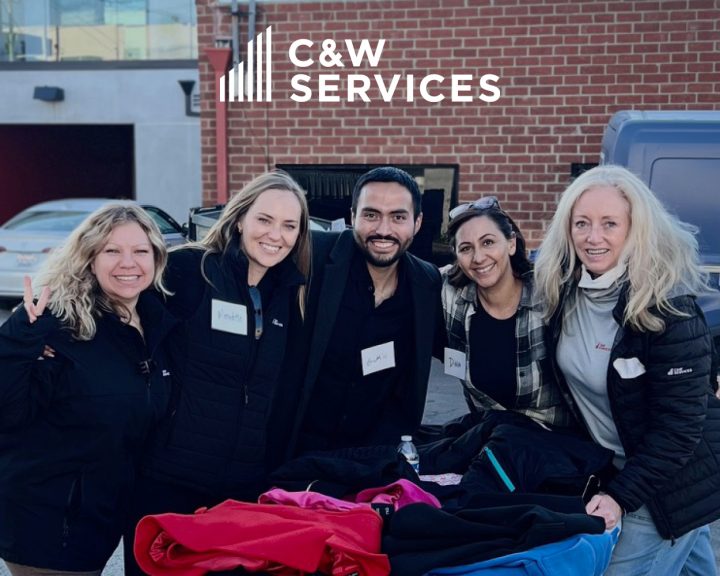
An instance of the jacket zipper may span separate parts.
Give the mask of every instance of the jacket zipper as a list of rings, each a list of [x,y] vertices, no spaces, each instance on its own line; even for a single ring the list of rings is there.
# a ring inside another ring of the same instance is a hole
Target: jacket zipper
[[[248,334],[248,338],[250,341],[250,351],[248,360],[243,368],[241,388],[243,409],[239,410],[235,422],[234,437],[235,439],[233,443],[232,448],[226,460],[225,468],[222,479],[222,490],[226,491],[231,487],[228,481],[228,476],[231,465],[231,461],[234,459],[240,437],[239,433],[245,416],[245,409],[249,404],[249,394],[248,377],[255,362],[257,351],[261,341],[253,338]],[[248,290],[245,291],[246,303],[251,301]]]
[[[612,364],[616,358],[621,357],[617,350],[617,344],[624,338],[625,332],[625,328],[621,325],[613,346],[608,366],[608,372],[606,377],[609,401],[609,405],[621,445],[625,451],[626,458],[628,457],[627,450],[628,443],[625,440],[625,432],[619,424],[621,421],[616,417],[615,397],[614,393],[615,381],[612,377]],[[676,538],[672,530],[662,507],[657,501],[655,495],[645,504],[655,503],[654,509],[660,517],[666,528],[671,540],[674,546]]]

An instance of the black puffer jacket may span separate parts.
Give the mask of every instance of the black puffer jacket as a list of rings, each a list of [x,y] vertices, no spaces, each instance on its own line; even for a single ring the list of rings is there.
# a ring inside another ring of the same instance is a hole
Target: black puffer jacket
[[[144,327],[146,346],[137,331],[109,313],[97,320],[97,333],[91,341],[76,341],[54,316],[46,312],[31,326],[24,308],[19,308],[0,329],[0,538],[0,557],[10,562],[67,571],[87,571],[102,568],[119,543],[139,455],[151,427],[165,414],[170,396],[170,375],[160,345],[174,321],[152,294],[142,294],[137,309]],[[38,360],[46,343],[57,352],[52,359]],[[151,357],[151,371],[145,375],[138,364]]]
[[[633,511],[646,504],[663,539],[673,539],[720,518],[720,401],[714,396],[714,357],[712,339],[701,311],[692,296],[679,296],[671,299],[671,303],[682,315],[662,313],[666,326],[662,332],[640,332],[622,324],[627,295],[624,290],[612,314],[620,327],[612,348],[607,375],[608,395],[613,416],[627,459],[625,466],[603,490],[609,494],[627,511]],[[561,329],[561,314],[556,312],[551,322],[552,358],[563,386],[567,386],[556,366],[556,348]],[[623,360],[637,359],[642,367],[638,376],[623,378],[614,364]],[[654,307],[652,313],[661,314]]]
[[[297,304],[297,288],[305,281],[289,257],[267,272],[258,286],[262,294],[263,333],[259,341],[254,338],[255,317],[247,283],[247,259],[241,251],[237,235],[223,254],[208,254],[203,263],[204,277],[201,272],[202,250],[189,248],[170,253],[167,280],[169,289],[176,294],[169,301],[170,310],[185,320],[173,335],[171,344],[173,363],[179,387],[172,418],[164,423],[145,461],[142,472],[154,478],[200,491],[217,498],[248,499],[265,488],[268,417],[290,329],[301,321]],[[232,333],[213,326],[213,302],[245,307],[247,318],[247,335]]]

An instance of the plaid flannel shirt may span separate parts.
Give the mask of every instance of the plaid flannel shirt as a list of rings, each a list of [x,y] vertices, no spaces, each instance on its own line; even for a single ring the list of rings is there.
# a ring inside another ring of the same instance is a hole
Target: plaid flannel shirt
[[[448,281],[447,273],[443,273],[442,302],[450,348],[464,352],[466,359],[465,370],[466,376],[462,381],[465,398],[471,411],[497,410],[509,409],[523,414],[544,425],[567,427],[577,425],[567,405],[562,393],[551,373],[549,363],[546,358],[546,348],[544,338],[545,329],[541,315],[532,302],[532,273],[524,274],[522,293],[517,313],[515,331],[517,345],[516,390],[514,406],[503,406],[482,391],[482,383],[472,384],[470,376],[471,352],[469,348],[469,335],[471,319],[476,309],[477,295],[475,282],[471,282],[461,288],[452,287]]]

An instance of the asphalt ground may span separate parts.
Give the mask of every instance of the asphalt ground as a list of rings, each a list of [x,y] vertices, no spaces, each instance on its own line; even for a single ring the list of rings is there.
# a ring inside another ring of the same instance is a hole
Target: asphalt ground
[[[465,402],[462,395],[461,386],[457,379],[444,374],[443,365],[438,360],[433,360],[430,378],[428,397],[426,403],[424,418],[424,422],[430,424],[439,424],[447,421],[466,412]],[[103,572],[103,576],[123,576],[124,572],[123,568],[122,547],[120,546],[111,558]],[[720,559],[720,520],[711,525],[712,541],[716,559]],[[0,309],[0,324],[7,318],[9,312],[5,309]],[[4,564],[0,561],[0,576],[10,576]],[[720,562],[718,562],[718,570],[720,573]]]

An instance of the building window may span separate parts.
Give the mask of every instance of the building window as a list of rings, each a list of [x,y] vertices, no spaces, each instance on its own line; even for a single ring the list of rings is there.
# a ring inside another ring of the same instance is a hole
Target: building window
[[[184,60],[197,58],[197,30],[195,2],[191,0],[0,0],[0,62],[118,61],[133,60]]]

